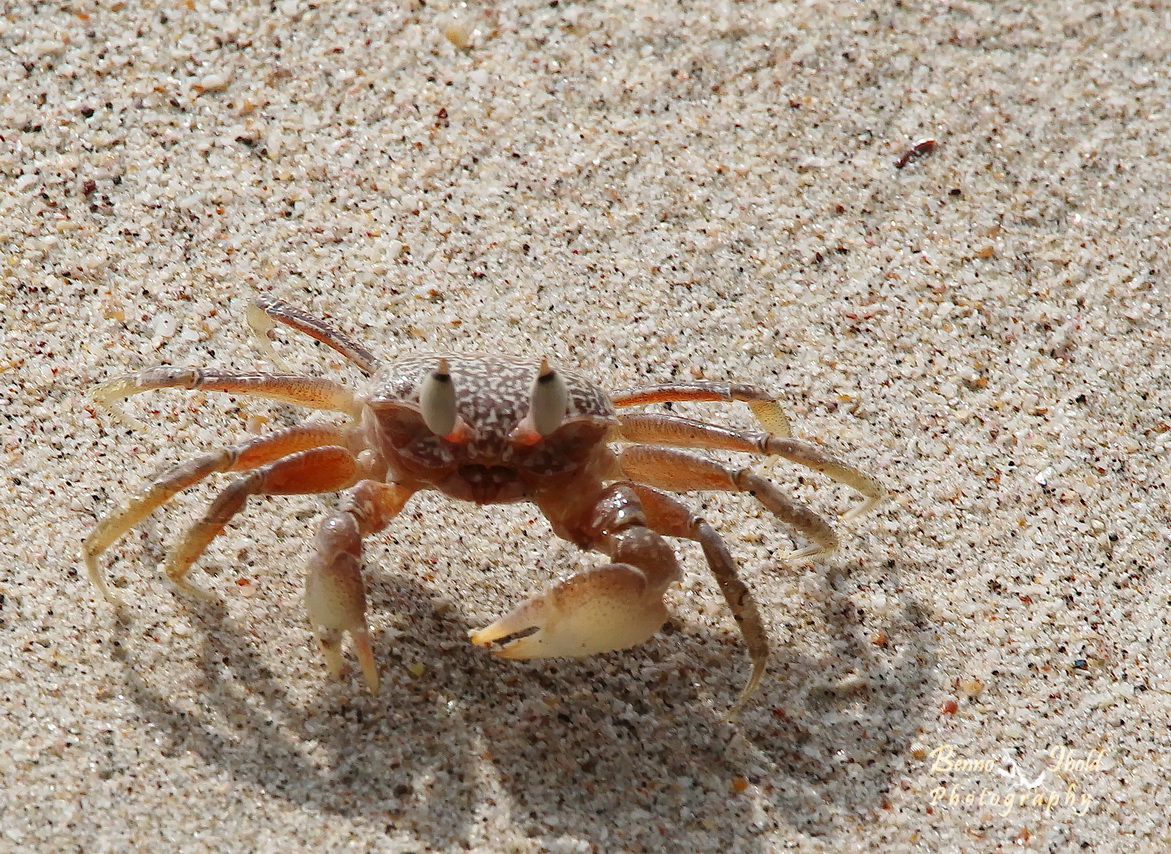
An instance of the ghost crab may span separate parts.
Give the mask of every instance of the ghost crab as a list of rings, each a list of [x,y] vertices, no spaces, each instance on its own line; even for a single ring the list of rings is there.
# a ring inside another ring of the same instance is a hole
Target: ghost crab
[[[384,363],[326,323],[276,299],[258,297],[247,317],[263,349],[282,374],[161,367],[102,383],[93,396],[105,405],[151,389],[179,388],[249,395],[348,415],[353,424],[303,423],[174,465],[96,526],[82,546],[89,577],[109,600],[121,604],[104,581],[97,558],[116,540],[173,496],[216,472],[243,473],[220,493],[206,513],[168,553],[164,569],[176,586],[197,597],[210,596],[187,580],[188,570],[251,495],[347,492],[336,511],[319,526],[307,573],[305,606],[329,669],[339,677],[345,670],[340,644],[347,632],[371,693],[378,691],[379,675],[366,618],[365,588],[361,571],[362,539],[388,526],[416,491],[430,489],[482,505],[532,500],[559,537],[608,556],[611,563],[574,574],[469,637],[506,658],[577,657],[630,647],[651,638],[668,619],[663,594],[682,574],[665,536],[698,541],[743,636],[753,663],[750,678],[727,716],[733,716],[751,696],[765,671],[769,642],[759,611],[724,542],[711,526],[669,493],[702,490],[745,492],[812,542],[784,559],[812,559],[834,550],[838,540],[829,523],[747,468],[735,470],[679,448],[715,449],[786,458],[855,488],[865,500],[844,518],[856,517],[882,501],[885,491],[875,479],[807,442],[791,438],[788,421],[773,397],[754,385],[718,383],[654,385],[607,394],[580,375],[551,368],[547,361],[501,356],[417,355]],[[290,373],[269,341],[277,322],[307,334],[346,357],[372,380],[358,393],[336,382]],[[741,401],[748,405],[764,432],[735,430],[672,415],[618,411],[647,403]]]

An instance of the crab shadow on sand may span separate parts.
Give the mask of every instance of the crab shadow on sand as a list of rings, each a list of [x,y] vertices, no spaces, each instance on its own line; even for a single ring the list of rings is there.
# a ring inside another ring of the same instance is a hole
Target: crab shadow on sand
[[[357,680],[327,681],[311,699],[293,703],[285,686],[264,663],[270,653],[219,604],[196,603],[177,595],[196,627],[191,638],[203,676],[197,700],[178,701],[160,676],[136,658],[140,617],[113,621],[127,695],[161,734],[169,755],[194,754],[240,784],[309,809],[361,819],[436,849],[452,849],[486,833],[473,826],[501,793],[511,801],[509,822],[541,847],[641,850],[684,838],[698,850],[765,850],[772,834],[785,832],[832,839],[877,812],[904,770],[906,755],[933,693],[931,632],[917,603],[901,588],[895,566],[867,570],[867,581],[893,602],[880,620],[864,614],[865,596],[844,576],[821,576],[820,630],[832,652],[815,658],[789,651],[784,632],[774,626],[774,653],[764,685],[734,725],[719,720],[745,672],[742,647],[732,634],[676,618],[675,629],[634,650],[576,662],[554,661],[525,665],[497,661],[465,642],[469,624],[451,604],[409,576],[372,572],[371,610],[411,611],[412,634],[376,638],[385,683],[376,698],[361,692]],[[399,662],[442,661],[415,678]]]

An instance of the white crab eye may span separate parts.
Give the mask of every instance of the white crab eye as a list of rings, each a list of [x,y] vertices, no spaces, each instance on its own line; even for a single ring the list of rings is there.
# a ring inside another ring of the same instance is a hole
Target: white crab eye
[[[455,431],[457,420],[455,391],[449,371],[447,359],[440,358],[437,368],[424,378],[419,389],[420,410],[424,422],[428,429],[440,436],[448,436]]]
[[[569,397],[567,385],[558,373],[548,366],[547,360],[543,358],[538,375],[532,385],[529,417],[533,429],[542,436],[547,436],[556,431],[565,418]]]

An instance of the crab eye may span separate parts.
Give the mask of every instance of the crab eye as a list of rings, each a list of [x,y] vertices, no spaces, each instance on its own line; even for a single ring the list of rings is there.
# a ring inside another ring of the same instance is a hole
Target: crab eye
[[[547,436],[556,431],[563,421],[567,410],[569,395],[567,385],[558,373],[548,366],[547,360],[543,358],[538,374],[532,385],[529,418],[533,429],[542,436]]]
[[[428,429],[440,436],[448,436],[455,431],[457,420],[455,391],[449,371],[447,359],[440,358],[437,368],[424,378],[419,389],[419,399],[422,418]]]

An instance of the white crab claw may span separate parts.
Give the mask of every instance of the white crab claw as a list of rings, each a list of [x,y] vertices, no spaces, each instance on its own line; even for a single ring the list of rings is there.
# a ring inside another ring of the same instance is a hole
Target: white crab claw
[[[344,633],[349,633],[370,693],[377,694],[380,682],[377,665],[373,653],[371,637],[365,615],[366,606],[364,585],[357,557],[348,553],[340,553],[328,564],[313,563],[306,581],[306,606],[309,617],[330,671],[339,678],[346,671],[341,652],[341,641]]]
[[[626,648],[648,640],[661,628],[669,617],[661,595],[648,594],[646,577],[640,570],[627,564],[610,565],[578,574],[531,599],[485,628],[468,633],[473,644],[483,646],[528,632],[495,650],[498,656],[510,659],[558,657],[579,657]]]

